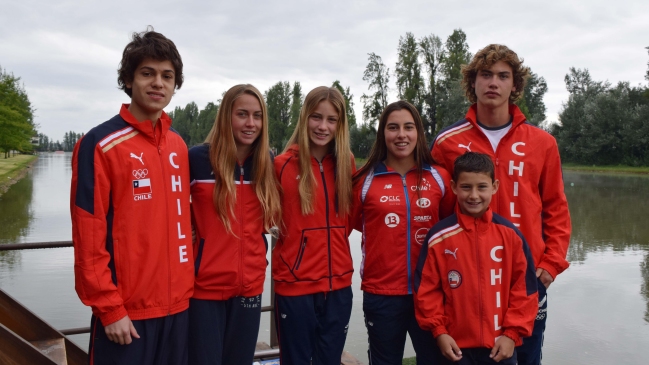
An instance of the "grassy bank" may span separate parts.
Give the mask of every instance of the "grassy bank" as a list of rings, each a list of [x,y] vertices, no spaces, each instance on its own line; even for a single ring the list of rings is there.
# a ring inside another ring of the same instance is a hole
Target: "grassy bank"
[[[563,164],[562,167],[564,170],[573,171],[596,172],[616,173],[635,174],[649,174],[649,167],[637,167],[617,165],[618,166],[599,166],[593,165],[589,166],[587,165],[567,164]]]
[[[28,167],[36,160],[37,156],[33,155],[15,155],[17,156],[6,158],[0,158],[0,196],[14,183],[21,179],[26,172]]]

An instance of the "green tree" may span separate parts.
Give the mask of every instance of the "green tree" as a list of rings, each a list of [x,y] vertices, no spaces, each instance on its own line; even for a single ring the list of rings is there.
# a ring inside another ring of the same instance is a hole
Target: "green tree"
[[[645,75],[645,78],[648,82],[649,80],[649,61],[647,64],[648,68]],[[646,47],[646,48],[648,51],[649,54],[649,47]]]
[[[534,125],[539,126],[545,121],[546,117],[545,113],[547,109],[543,100],[544,96],[547,92],[547,84],[544,78],[539,76],[531,71],[530,70],[530,75],[525,86],[523,96],[517,103],[525,115],[526,115],[527,121]]]
[[[461,86],[462,75],[461,68],[463,64],[468,64],[472,58],[466,38],[466,34],[460,29],[456,29],[447,39],[445,43],[446,54],[443,59],[442,68],[443,81],[441,83],[441,89],[438,100],[438,124],[437,128],[440,129],[453,123],[462,118],[465,114],[470,104],[465,97],[463,88]]]
[[[286,132],[287,138],[291,136],[299,120],[300,110],[301,110],[304,98],[300,82],[295,81],[292,90],[291,94],[292,100],[290,110],[290,119],[289,126]]]
[[[189,133],[190,137],[190,143],[187,143],[189,147],[203,143],[207,137],[208,134],[215,122],[217,113],[219,109],[219,105],[209,101],[205,108],[199,111],[195,121],[190,127]]]
[[[398,95],[399,99],[408,101],[415,106],[420,114],[422,114],[423,108],[423,98],[425,90],[424,85],[424,81],[421,72],[421,66],[419,59],[420,52],[418,43],[413,34],[408,31],[404,37],[400,37],[398,47],[398,57],[395,69],[396,83]]]
[[[178,133],[183,139],[188,146],[192,146],[191,131],[192,127],[195,126],[196,121],[198,117],[199,111],[198,107],[195,102],[191,102],[186,105],[186,108],[176,107],[169,115],[173,122],[172,126]]]
[[[336,88],[340,91],[344,98],[345,102],[346,115],[348,120],[348,122],[350,129],[356,127],[356,119],[354,109],[353,95],[351,94],[350,87],[344,88],[341,84],[339,80],[336,80],[331,86]]]
[[[583,70],[572,68],[565,78],[566,86],[570,94],[568,101],[564,104],[559,116],[561,124],[553,127],[551,132],[556,138],[564,161],[585,164],[607,165],[620,164],[635,166],[649,166],[649,126],[646,122],[649,118],[649,101],[641,95],[646,91],[641,87],[631,87],[628,82],[621,82],[612,88],[609,82],[593,81],[587,69]]]
[[[35,126],[33,120],[33,115],[34,111],[24,88],[20,83],[20,78],[13,75],[0,68],[0,150],[5,152],[5,158],[7,158],[10,150],[29,151],[32,149],[31,138],[35,133]]]
[[[291,109],[292,95],[289,81],[279,82],[271,87],[264,95],[267,105],[269,124],[269,131],[270,145],[278,151],[281,151],[288,141],[289,136],[287,133],[289,129],[289,125],[291,116]]]
[[[441,87],[440,83],[441,73],[441,68],[446,54],[444,46],[439,36],[432,34],[422,38],[419,44],[421,48],[421,52],[423,57],[423,63],[428,74],[427,85],[428,86],[423,96],[424,102],[424,112],[422,115],[426,136],[429,140],[433,135],[436,129],[437,121],[438,93]]]
[[[361,101],[363,104],[363,119],[372,129],[380,117],[384,108],[388,105],[389,79],[389,70],[382,61],[381,57],[373,53],[369,53],[368,64],[364,72],[363,80],[369,83],[368,90],[375,92],[370,95],[362,94]]]

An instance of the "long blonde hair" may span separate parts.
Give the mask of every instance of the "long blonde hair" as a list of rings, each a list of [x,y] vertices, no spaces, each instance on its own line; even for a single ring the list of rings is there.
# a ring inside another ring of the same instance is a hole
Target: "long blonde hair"
[[[215,180],[213,195],[213,203],[218,214],[228,232],[232,233],[229,215],[234,215],[234,210],[236,199],[236,187],[233,176],[237,159],[236,155],[237,151],[232,129],[232,108],[235,100],[244,94],[252,95],[259,101],[262,111],[262,128],[260,134],[253,144],[251,149],[253,156],[253,181],[256,194],[263,211],[264,228],[267,231],[279,221],[281,213],[281,204],[279,194],[276,187],[276,179],[270,155],[270,149],[268,133],[268,116],[265,102],[259,90],[250,84],[242,84],[231,87],[224,95],[214,123],[205,141],[210,145],[209,152],[210,160]]]
[[[333,87],[320,86],[309,92],[301,109],[298,123],[284,150],[285,153],[292,145],[297,144],[299,149],[299,166],[300,174],[299,191],[302,215],[312,214],[314,210],[314,190],[317,183],[311,167],[310,141],[308,127],[308,119],[322,101],[330,101],[338,113],[338,122],[332,148],[336,168],[335,185],[336,190],[337,210],[339,214],[347,214],[350,209],[352,198],[352,156],[349,143],[349,129],[344,99],[340,91]]]

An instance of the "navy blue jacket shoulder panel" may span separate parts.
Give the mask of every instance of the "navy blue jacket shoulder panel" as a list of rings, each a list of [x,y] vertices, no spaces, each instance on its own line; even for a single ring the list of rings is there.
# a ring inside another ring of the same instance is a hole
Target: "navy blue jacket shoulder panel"
[[[107,136],[121,129],[128,127],[128,123],[118,114],[109,120],[93,128],[78,142],[79,146],[76,155],[78,170],[78,175],[75,199],[75,205],[86,211],[90,214],[94,214],[94,172],[95,149],[97,144]]]

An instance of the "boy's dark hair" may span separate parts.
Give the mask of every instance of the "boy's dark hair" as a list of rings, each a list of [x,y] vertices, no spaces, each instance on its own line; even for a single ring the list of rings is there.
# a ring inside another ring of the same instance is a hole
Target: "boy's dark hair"
[[[467,152],[456,158],[454,163],[453,180],[457,183],[460,174],[464,172],[477,173],[483,173],[489,175],[493,182],[495,180],[494,165],[490,157],[485,154],[473,152]]]
[[[476,54],[468,65],[462,65],[461,71],[463,75],[462,84],[466,96],[471,103],[477,103],[477,96],[473,85],[476,81],[476,77],[479,71],[489,68],[499,61],[503,61],[511,67],[513,72],[513,85],[516,89],[511,91],[509,102],[514,103],[522,96],[529,73],[529,68],[523,65],[523,59],[518,57],[516,53],[504,45],[494,44],[490,44],[477,52]]]
[[[129,97],[133,97],[131,88],[127,88],[125,84],[133,82],[136,69],[144,59],[149,58],[159,61],[170,61],[174,68],[176,89],[180,89],[183,82],[183,65],[181,57],[174,43],[170,40],[160,33],[154,31],[152,26],[148,26],[145,32],[137,33],[133,33],[131,42],[125,47],[118,71],[118,81],[119,89],[123,90]]]

